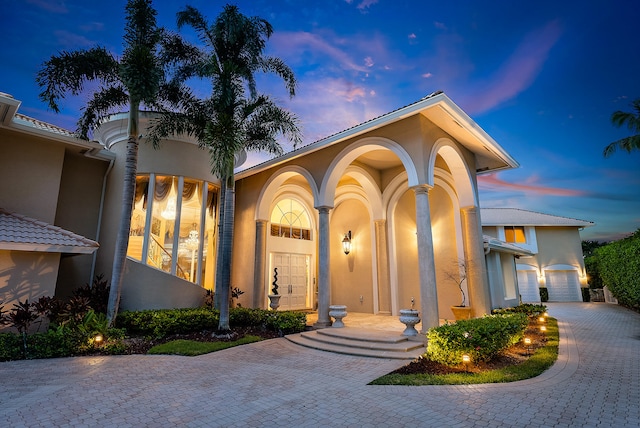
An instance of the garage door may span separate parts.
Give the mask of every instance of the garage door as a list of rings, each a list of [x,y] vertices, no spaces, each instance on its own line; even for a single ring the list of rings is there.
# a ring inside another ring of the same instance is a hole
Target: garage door
[[[524,303],[529,303],[540,302],[539,287],[537,279],[537,275],[536,271],[530,270],[517,270],[517,278],[519,291],[521,298]]]
[[[546,271],[545,274],[549,297],[549,301],[563,301],[567,302],[574,301],[582,301],[579,282],[578,273],[572,270],[558,270],[554,271]]]

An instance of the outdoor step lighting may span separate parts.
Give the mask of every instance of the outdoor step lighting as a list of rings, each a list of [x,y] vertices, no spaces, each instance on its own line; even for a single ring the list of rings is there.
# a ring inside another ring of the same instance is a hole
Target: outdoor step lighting
[[[101,334],[97,334],[94,338],[94,343],[99,346],[102,342],[103,340],[103,336]]]
[[[351,251],[351,243],[352,235],[350,229],[342,241],[342,247],[345,254],[346,255],[348,255]]]
[[[463,354],[462,357],[462,361],[464,365],[465,369],[465,371],[468,371],[468,367],[471,361],[471,357],[467,354]]]

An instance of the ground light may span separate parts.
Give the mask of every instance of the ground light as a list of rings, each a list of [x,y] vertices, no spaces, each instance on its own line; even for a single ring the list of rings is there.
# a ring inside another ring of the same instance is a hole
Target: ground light
[[[531,339],[532,338],[526,337],[524,339],[524,344],[526,345],[527,351],[527,355],[530,355]]]
[[[98,345],[99,346],[103,341],[103,336],[100,334],[99,334],[94,337],[94,343]]]
[[[471,359],[469,355],[467,354],[463,354],[462,357],[462,361],[464,365],[465,371],[469,372],[468,367],[471,361]]]

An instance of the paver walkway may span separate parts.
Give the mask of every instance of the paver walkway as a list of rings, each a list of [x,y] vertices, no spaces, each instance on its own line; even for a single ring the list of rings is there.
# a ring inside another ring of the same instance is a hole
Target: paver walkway
[[[549,304],[550,314],[558,319],[561,332],[561,348],[558,363],[538,378],[509,384],[465,386],[428,386],[424,387],[368,386],[368,382],[400,366],[403,362],[333,354],[297,346],[282,338],[238,347],[198,357],[160,356],[133,356],[89,357],[0,363],[0,427],[110,426],[115,427],[215,426],[236,427],[304,426],[369,427],[380,426],[459,427],[484,426],[497,427],[636,427],[640,426],[640,315],[620,307],[603,303],[571,303],[567,304]]]

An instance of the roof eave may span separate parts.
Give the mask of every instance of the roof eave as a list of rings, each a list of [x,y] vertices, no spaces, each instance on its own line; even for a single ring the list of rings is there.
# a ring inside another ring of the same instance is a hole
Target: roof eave
[[[77,246],[55,245],[42,244],[28,243],[0,242],[0,250],[46,253],[55,253],[78,254],[92,254],[100,247],[96,244],[95,246]]]

